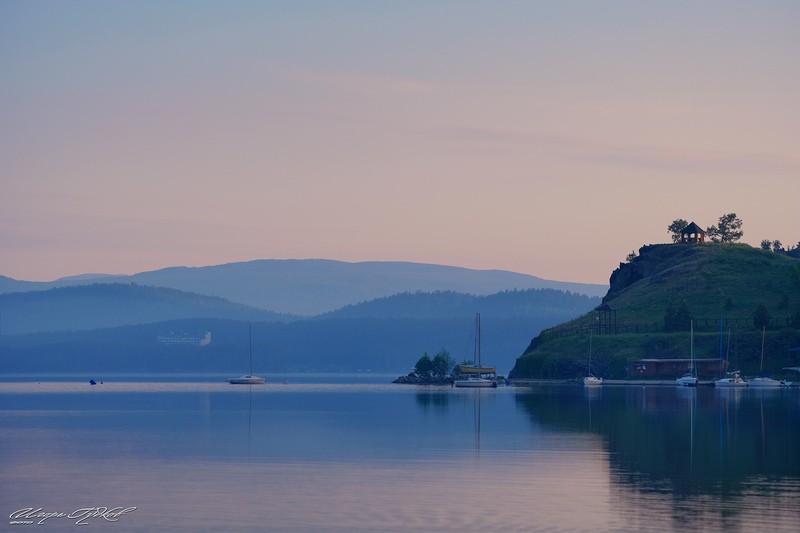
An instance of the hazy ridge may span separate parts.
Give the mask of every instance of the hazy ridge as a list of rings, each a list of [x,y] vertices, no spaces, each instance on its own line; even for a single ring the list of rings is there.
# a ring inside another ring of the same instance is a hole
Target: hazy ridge
[[[345,306],[405,292],[451,291],[469,294],[486,295],[508,290],[549,288],[594,296],[603,296],[609,287],[602,285],[551,281],[528,275],[499,270],[477,270],[448,266],[403,262],[368,262],[354,263],[317,259],[302,260],[260,260],[202,267],[173,267],[126,276],[82,275],[49,282],[22,281],[0,276],[0,293],[40,290],[93,283],[127,283],[176,289],[182,291],[223,298],[238,303],[274,312],[310,316],[333,311]]]

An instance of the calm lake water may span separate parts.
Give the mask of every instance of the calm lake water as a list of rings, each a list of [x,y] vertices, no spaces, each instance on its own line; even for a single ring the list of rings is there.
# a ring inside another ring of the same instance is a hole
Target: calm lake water
[[[226,385],[218,376],[140,376],[106,379],[95,387],[78,378],[43,381],[27,376],[4,376],[0,382],[0,530],[74,531],[78,518],[53,516],[37,526],[11,524],[41,513],[86,514],[95,507],[119,508],[119,515],[85,517],[86,531],[231,531],[322,532],[625,531],[797,531],[800,527],[800,388],[767,391],[608,386],[592,390],[569,386],[503,387],[493,390],[472,390],[387,384],[394,376],[270,376],[265,386]]]

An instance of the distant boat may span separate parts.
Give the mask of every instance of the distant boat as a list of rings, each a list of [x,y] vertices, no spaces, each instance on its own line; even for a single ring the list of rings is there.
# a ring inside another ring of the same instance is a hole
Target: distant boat
[[[764,349],[765,331],[765,327],[762,327],[761,359],[760,366],[760,376],[749,380],[748,385],[751,387],[780,387],[785,385],[785,381],[779,381],[771,378],[764,375],[763,371]]]
[[[599,378],[595,376],[591,375],[586,377],[583,380],[583,385],[586,386],[593,386],[602,385],[603,383],[603,378]]]
[[[459,365],[459,377],[453,381],[454,387],[481,388],[497,388],[496,371],[496,367],[482,367],[481,360],[480,333],[480,314],[476,312],[476,334],[475,347],[476,365]]]
[[[748,387],[748,382],[744,380],[741,376],[739,371],[735,371],[733,372],[729,372],[727,377],[719,379],[714,382],[715,387]]]
[[[583,378],[583,386],[597,386],[603,384],[603,378],[599,378],[593,375],[591,371],[592,340],[592,330],[590,330],[589,339],[589,355],[588,359],[589,371],[589,376]]]
[[[231,384],[246,384],[244,385],[265,384],[265,378],[257,376],[252,375],[252,331],[250,325],[249,330],[249,353],[250,371],[248,375],[243,376],[236,378],[231,378],[227,381]]]
[[[695,353],[693,339],[693,321],[690,321],[690,371],[681,377],[676,379],[676,383],[681,386],[697,386],[698,379],[696,373]]]

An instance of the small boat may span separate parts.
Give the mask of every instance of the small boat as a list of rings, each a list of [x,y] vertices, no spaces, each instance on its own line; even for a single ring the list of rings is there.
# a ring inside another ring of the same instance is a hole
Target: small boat
[[[676,379],[676,383],[680,386],[697,386],[698,380],[696,374],[695,355],[693,339],[693,320],[690,324],[690,367],[689,372]]]
[[[759,377],[751,379],[747,382],[750,387],[758,387],[762,388],[773,387],[780,387],[786,385],[784,381],[779,381],[771,378],[764,375],[763,370],[764,350],[765,328],[762,328],[761,360],[760,365],[760,373]]]
[[[459,374],[452,384],[456,387],[471,388],[497,388],[496,367],[485,367],[481,365],[480,336],[480,314],[476,312],[476,338],[475,343],[476,361],[476,365],[459,365]]]
[[[741,387],[747,387],[747,383],[741,376],[739,371],[734,371],[730,372],[726,372],[726,377],[721,378],[714,381],[714,386],[722,388]],[[722,319],[720,319],[720,368],[722,368],[721,361],[722,363],[722,336],[723,332]],[[730,342],[731,331],[729,326],[728,335],[728,352],[725,359],[726,363],[726,368],[729,360]]]
[[[252,375],[252,330],[249,326],[249,351],[250,369],[250,373],[246,375],[236,378],[229,378],[227,383],[234,384],[242,384],[246,385],[263,384],[265,383],[265,378],[257,376]]]
[[[477,376],[470,376],[455,381],[454,384],[456,387],[467,388],[473,387],[476,388],[496,388],[498,383],[494,380],[485,377]]]
[[[744,380],[741,376],[739,371],[735,371],[733,372],[729,372],[727,377],[719,379],[714,382],[715,387],[748,387],[748,382]]]
[[[592,332],[590,329],[589,340],[589,358],[588,356],[589,375],[583,378],[583,386],[597,386],[603,384],[603,378],[594,376],[591,371],[592,340]]]
[[[748,387],[779,387],[786,386],[786,382],[773,379],[769,377],[756,377],[758,378],[753,378],[748,381]]]
[[[248,385],[257,384],[265,384],[265,378],[251,375],[247,375],[236,378],[229,378],[228,381],[231,384],[250,384]]]
[[[593,386],[602,385],[603,383],[603,378],[599,378],[595,376],[591,375],[584,378],[583,379],[583,385],[586,386]]]

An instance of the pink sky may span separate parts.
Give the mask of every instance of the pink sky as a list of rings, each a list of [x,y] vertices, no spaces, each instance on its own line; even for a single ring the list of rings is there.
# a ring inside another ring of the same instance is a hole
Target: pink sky
[[[4,73],[0,99],[0,275],[39,281],[88,272],[130,273],[177,265],[198,266],[264,258],[327,258],[347,261],[398,260],[516,271],[555,280],[604,283],[620,261],[643,244],[669,241],[665,228],[677,217],[708,226],[730,211],[744,220],[745,243],[778,238],[787,246],[800,242],[800,31],[800,3],[774,2],[370,2],[31,2],[7,0],[0,4],[0,59]]]

